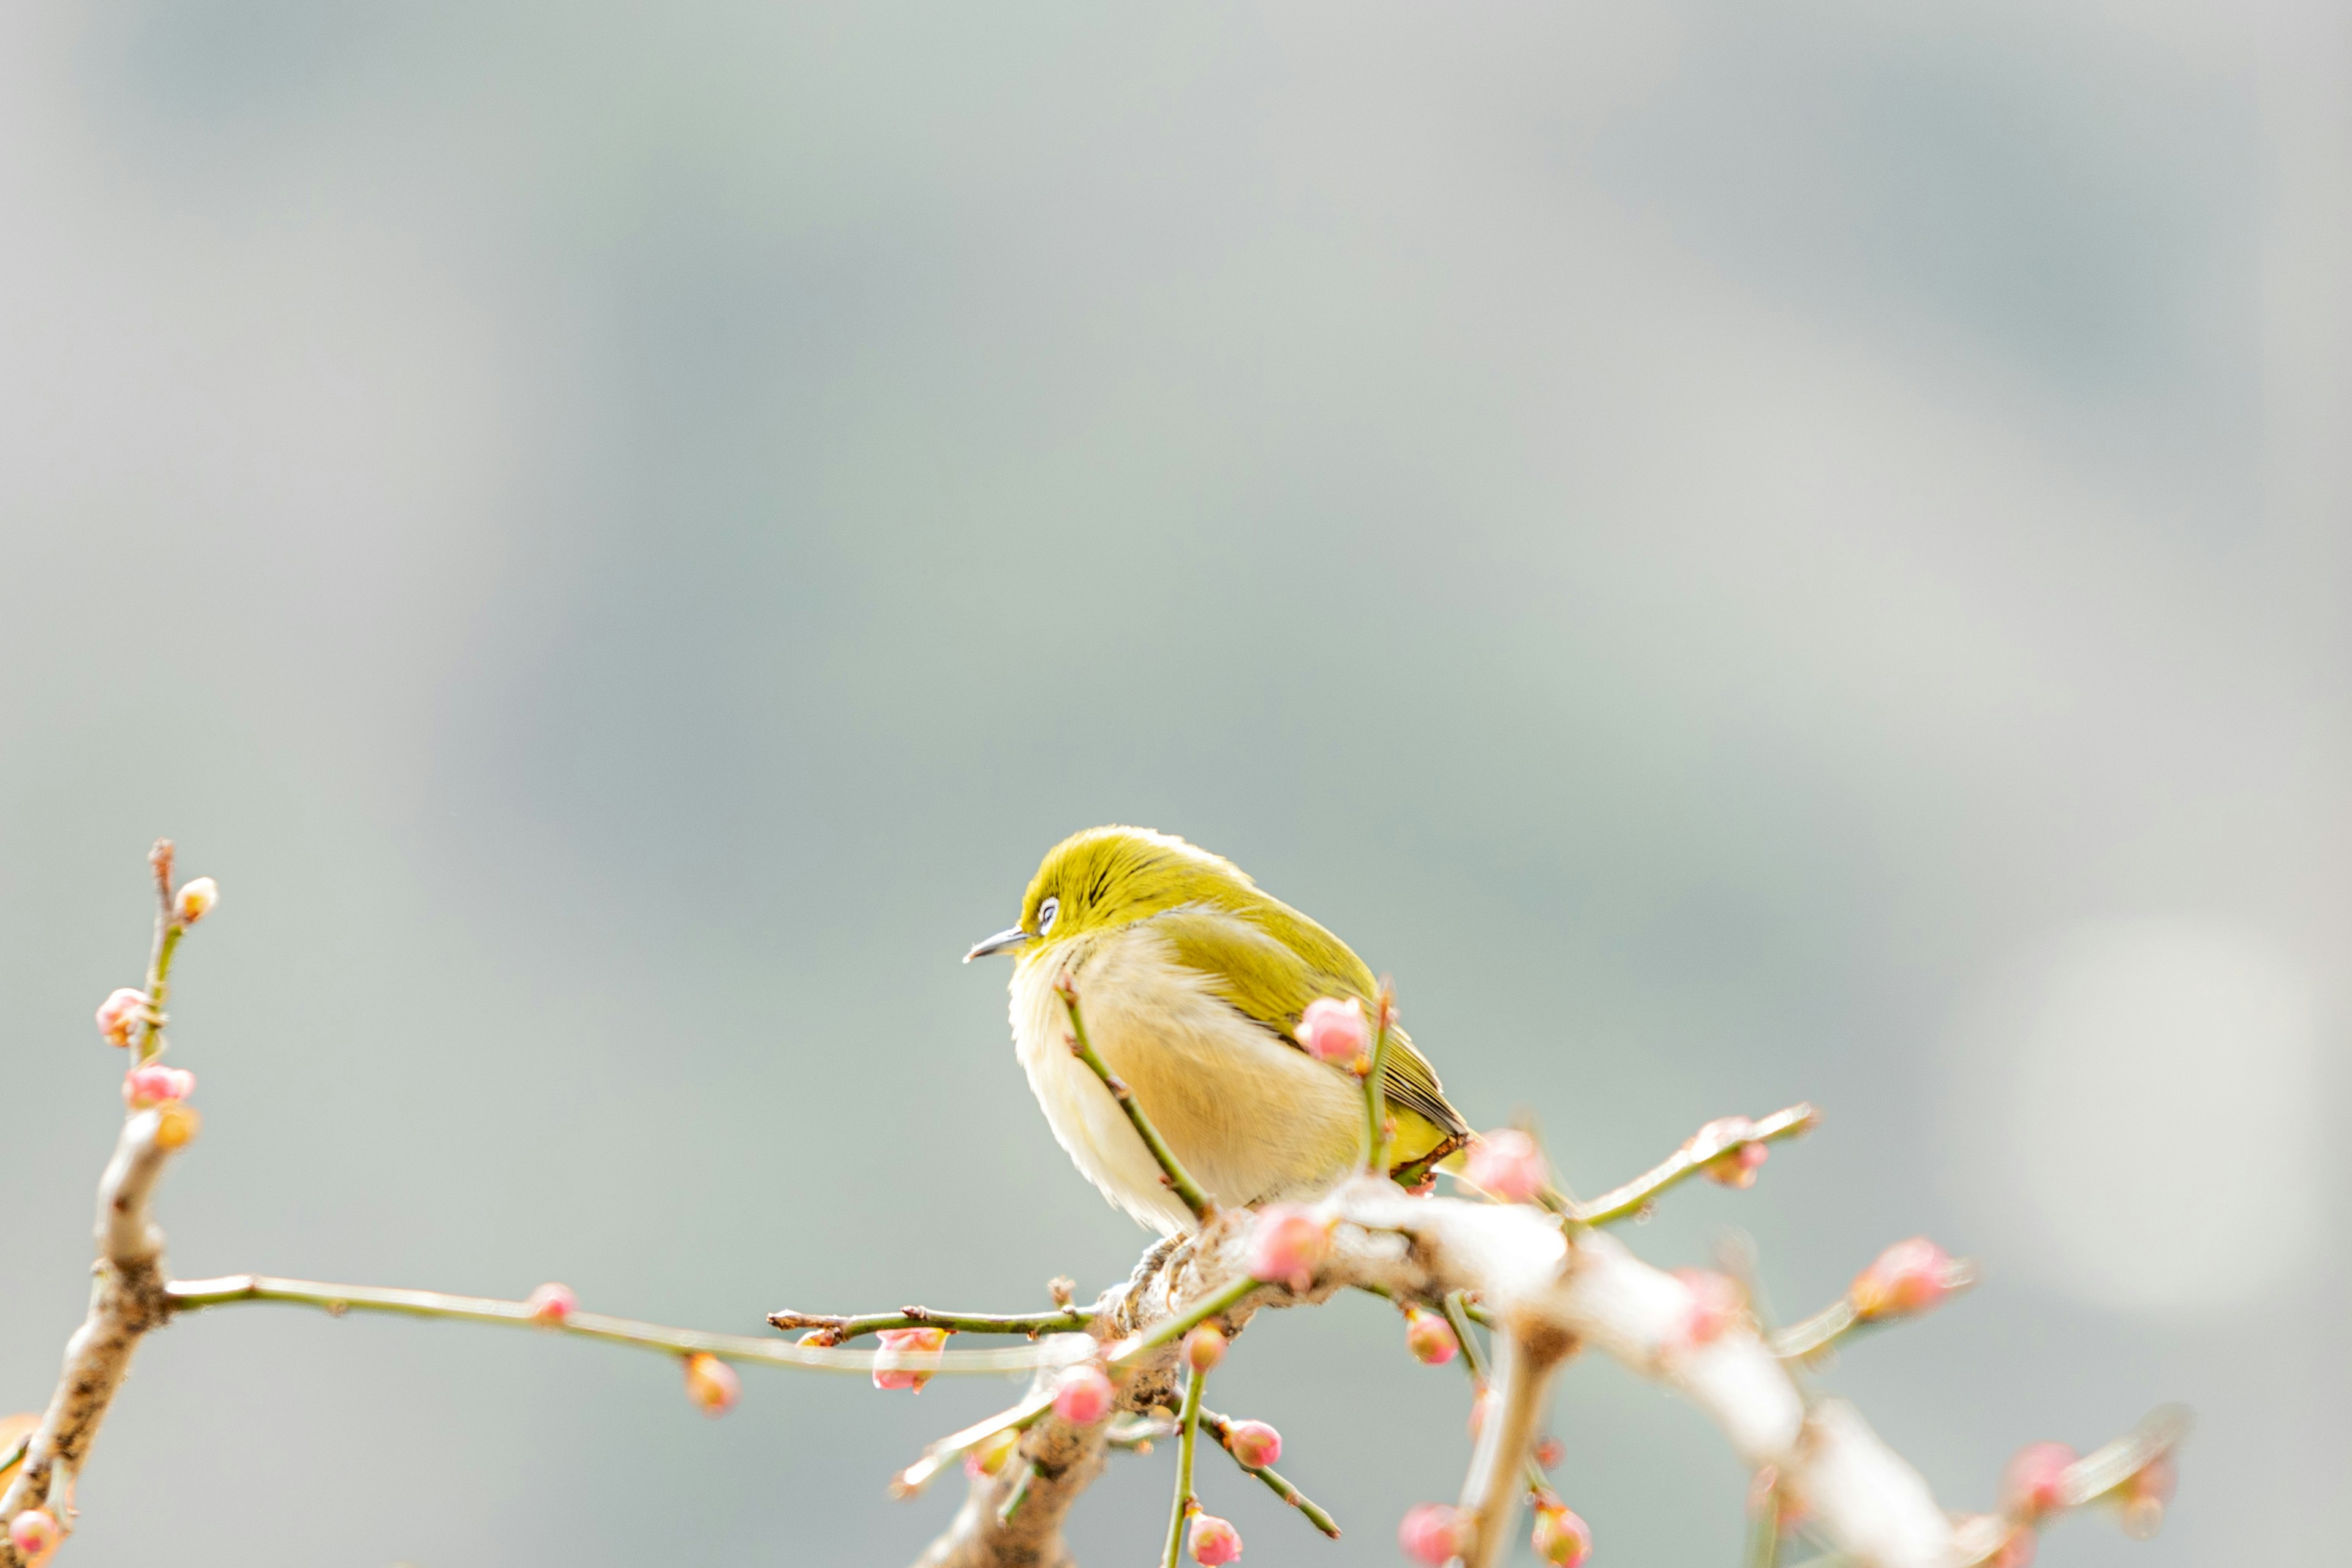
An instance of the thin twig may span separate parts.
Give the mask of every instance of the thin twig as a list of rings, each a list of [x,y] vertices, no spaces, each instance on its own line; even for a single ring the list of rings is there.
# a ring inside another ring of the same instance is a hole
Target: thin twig
[[[1460,1347],[1465,1371],[1473,1382],[1474,1400],[1486,1393],[1488,1385],[1486,1360],[1468,1321],[1475,1308],[1464,1291],[1448,1291],[1442,1300],[1443,1309]],[[1540,1466],[1530,1452],[1524,1465],[1529,1494],[1539,1497],[1549,1491],[1549,1482]]]
[[[1483,1391],[1486,1382],[1485,1358],[1470,1325],[1471,1305],[1465,1291],[1449,1291],[1443,1299],[1444,1312],[1454,1331],[1466,1367],[1477,1389]]]
[[[1305,1495],[1297,1487],[1269,1467],[1249,1465],[1242,1460],[1232,1446],[1232,1418],[1204,1408],[1200,1413],[1200,1419],[1243,1471],[1261,1481],[1279,1497],[1297,1509],[1323,1534],[1334,1540],[1340,1538],[1341,1530],[1328,1511]]]
[[[1184,1204],[1196,1221],[1205,1221],[1214,1210],[1215,1204],[1185,1170],[1123,1081],[1116,1076],[1092,1046],[1086,1030],[1075,988],[1066,977],[1056,987],[1066,1005],[1072,1028],[1068,1047],[1102,1080],[1160,1167],[1164,1181]]]
[[[1744,1558],[1745,1568],[1779,1568],[1781,1531],[1781,1505],[1776,1470],[1772,1471],[1769,1484],[1765,1483],[1765,1472],[1759,1473]]]
[[[1507,1559],[1513,1517],[1523,1492],[1545,1490],[1541,1474],[1530,1460],[1537,1428],[1548,1405],[1550,1383],[1571,1342],[1554,1331],[1499,1334],[1496,1341],[1493,1386],[1501,1397],[1488,1411],[1480,1430],[1459,1505],[1472,1521],[1473,1539],[1464,1557],[1465,1568],[1493,1568]]]
[[[1178,1568],[1186,1520],[1198,1507],[1193,1486],[1194,1460],[1206,1373],[1197,1368],[1188,1369],[1181,1408],[1178,1419],[1178,1468],[1170,1527],[1164,1552],[1163,1568]]]
[[[1017,1478],[997,1511],[997,1520],[1000,1525],[1010,1523],[1016,1516],[1026,1500],[1036,1474],[1035,1464],[1024,1460],[1022,1464]]]
[[[142,1066],[162,1056],[165,1044],[163,1032],[170,972],[177,946],[186,927],[176,916],[173,881],[174,847],[169,838],[159,838],[152,848],[149,858],[158,896],[159,906],[146,983],[147,1005],[135,1049],[137,1062]]]
[[[337,1317],[357,1310],[522,1327],[676,1354],[707,1353],[732,1362],[850,1373],[871,1373],[878,1352],[782,1342],[770,1339],[670,1327],[576,1310],[560,1324],[541,1324],[529,1302],[376,1287],[354,1286],[247,1275],[196,1281],[173,1281],[163,1289],[169,1310],[176,1314],[247,1302],[272,1302],[313,1307]],[[1092,1346],[1047,1344],[982,1351],[936,1352],[936,1366],[927,1355],[925,1371],[940,1374],[999,1373],[1082,1359]]]
[[[845,1316],[800,1312],[787,1309],[769,1314],[768,1321],[780,1331],[814,1331],[819,1336],[810,1342],[836,1346],[848,1340],[880,1331],[917,1327],[939,1327],[951,1331],[987,1334],[1020,1334],[1034,1339],[1051,1332],[1083,1331],[1095,1316],[1090,1309],[1069,1307],[1047,1312],[1023,1314],[949,1312],[910,1304],[895,1312]]]
[[[1600,1226],[1637,1214],[1664,1192],[1690,1176],[1712,1160],[1748,1142],[1767,1142],[1801,1135],[1818,1124],[1819,1113],[1811,1105],[1801,1103],[1701,1142],[1696,1137],[1659,1165],[1635,1180],[1588,1202],[1568,1205],[1568,1217],[1581,1225]]]
[[[1148,1453],[1152,1444],[1174,1436],[1177,1427],[1172,1420],[1148,1416],[1128,1416],[1114,1422],[1107,1436],[1107,1444],[1112,1448]]]
[[[1774,1353],[1784,1360],[1812,1360],[1867,1330],[1904,1321],[1906,1314],[1871,1319],[1863,1317],[1849,1297],[1842,1297],[1825,1308],[1771,1336],[1769,1342]],[[1940,1278],[1945,1298],[1964,1292],[1978,1283],[1979,1272],[1972,1260],[1954,1258],[1947,1263]]]
[[[1261,1281],[1244,1274],[1200,1300],[1185,1311],[1170,1316],[1144,1333],[1124,1342],[1118,1351],[1108,1358],[1108,1366],[1116,1372],[1139,1364],[1157,1348],[1180,1338],[1204,1321],[1231,1310],[1261,1286]]]
[[[1036,1388],[1018,1405],[932,1443],[920,1458],[899,1472],[890,1483],[891,1495],[903,1499],[919,1494],[946,1466],[986,1439],[1009,1430],[1025,1430],[1052,1408],[1055,1394],[1052,1385]]]

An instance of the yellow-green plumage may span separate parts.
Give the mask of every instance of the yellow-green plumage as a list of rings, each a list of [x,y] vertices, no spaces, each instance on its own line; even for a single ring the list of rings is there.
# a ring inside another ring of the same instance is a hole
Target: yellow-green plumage
[[[1026,892],[1019,925],[973,950],[1016,953],[1012,1014],[1017,1052],[1057,1137],[1090,1180],[1140,1221],[1171,1234],[1192,1223],[1105,1088],[1066,1050],[1067,1014],[1055,987],[1066,978],[1077,992],[1093,1042],[1196,1179],[1223,1205],[1310,1197],[1337,1183],[1360,1158],[1361,1086],[1344,1068],[1311,1058],[1292,1037],[1307,1005],[1319,997],[1358,998],[1370,1014],[1376,1004],[1373,974],[1344,943],[1317,922],[1262,891],[1234,864],[1169,836],[1140,828],[1102,827],[1077,834],[1050,850]],[[1393,1166],[1424,1165],[1469,1137],[1433,1070],[1399,1029],[1391,1032],[1383,1082],[1396,1126]]]

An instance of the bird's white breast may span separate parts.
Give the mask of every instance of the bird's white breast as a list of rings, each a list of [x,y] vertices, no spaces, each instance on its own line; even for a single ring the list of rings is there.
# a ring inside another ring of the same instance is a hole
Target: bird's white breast
[[[1158,1165],[1100,1079],[1068,1049],[1070,1021],[1055,985],[1066,975],[1073,982],[1092,1045],[1129,1088],[1187,1171],[1222,1205],[1314,1196],[1334,1185],[1358,1156],[1362,1114],[1360,1094],[1352,1078],[1271,1036],[1213,994],[1199,973],[1178,962],[1170,943],[1146,922],[1067,941],[1019,962],[1012,984],[1011,1018],[1019,1058],[1056,1138],[1087,1178],[1139,1222],[1170,1235],[1191,1227],[1191,1215],[1164,1184]]]

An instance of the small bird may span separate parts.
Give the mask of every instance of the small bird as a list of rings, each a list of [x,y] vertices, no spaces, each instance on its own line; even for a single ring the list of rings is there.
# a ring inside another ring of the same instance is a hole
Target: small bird
[[[1365,1112],[1361,1082],[1346,1066],[1315,1058],[1293,1036],[1315,999],[1354,999],[1377,1019],[1375,978],[1351,949],[1318,923],[1264,892],[1234,863],[1156,830],[1112,826],[1081,831],[1050,849],[1024,894],[1019,923],[976,944],[965,957],[1013,953],[1010,1016],[1018,1057],[1058,1142],[1108,1199],[1144,1225],[1173,1237],[1196,1224],[1101,1079],[1068,1048],[1070,1020],[1058,986],[1073,987],[1091,1041],[1194,1179],[1221,1206],[1312,1198],[1336,1186],[1360,1161]],[[1402,1030],[1391,1027],[1382,1081],[1394,1128],[1391,1173],[1420,1175],[1472,1141],[1471,1131]]]

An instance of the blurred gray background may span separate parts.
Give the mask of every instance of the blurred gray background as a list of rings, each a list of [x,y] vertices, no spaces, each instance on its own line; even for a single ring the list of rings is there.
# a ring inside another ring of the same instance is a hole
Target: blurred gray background
[[[1407,1019],[1475,1122],[1537,1113],[1570,1183],[1592,1192],[1651,1163],[1708,1117],[1815,1099],[1828,1120],[1746,1194],[1685,1194],[1633,1239],[1660,1264],[1703,1263],[1722,1226],[1752,1232],[1780,1309],[1810,1310],[1886,1243],[1922,1231],[1983,1259],[1988,1285],[1927,1323],[1857,1346],[1831,1375],[1957,1507],[1981,1507],[2021,1442],[2096,1443],[2169,1398],[2201,1414],[2169,1531],[2147,1547],[2085,1519],[2044,1542],[2047,1564],[2310,1562],[2341,1548],[2352,1442],[2344,1121],[2352,460],[2352,26],[2338,5],[2116,0],[1120,7],[137,0],[0,12],[0,1001],[11,1218],[0,1267],[0,1408],[37,1405],[83,1302],[91,1190],[120,1110],[90,1009],[143,960],[147,842],[168,832],[225,900],[187,951],[173,1038],[208,1121],[162,1202],[182,1275],[257,1270],[508,1295],[561,1278],[596,1310],[751,1331],[772,1307],[1023,1306],[1063,1270],[1097,1289],[1144,1239],[1068,1167],[1011,1058],[1000,967],[958,967],[1059,836],[1106,820],[1156,825],[1229,854],[1400,978]],[[182,1323],[148,1345],[86,1478],[77,1563],[901,1563],[954,1505],[886,1500],[891,1470],[1011,1389],[968,1380],[886,1397],[850,1379],[754,1372],[732,1417],[698,1418],[665,1361],[535,1336],[251,1308]],[[1331,1546],[1217,1461],[1203,1475],[1259,1563],[1390,1563],[1397,1516],[1458,1484],[1465,1380],[1408,1361],[1392,1315],[1369,1301],[1261,1321],[1221,1374],[1218,1403],[1282,1426],[1288,1470],[1350,1528]],[[1697,1415],[1603,1364],[1580,1365],[1560,1394],[1561,1485],[1613,1565],[1736,1562],[1743,1478]],[[1140,1562],[1164,1517],[1167,1452],[1118,1464],[1075,1525],[1088,1563]]]

